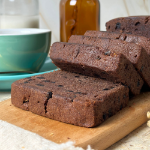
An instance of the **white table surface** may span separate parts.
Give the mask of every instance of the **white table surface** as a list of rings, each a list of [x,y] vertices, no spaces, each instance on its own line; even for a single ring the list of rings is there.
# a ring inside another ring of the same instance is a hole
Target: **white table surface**
[[[0,102],[4,100],[9,99],[11,97],[11,93],[9,92],[0,92]]]

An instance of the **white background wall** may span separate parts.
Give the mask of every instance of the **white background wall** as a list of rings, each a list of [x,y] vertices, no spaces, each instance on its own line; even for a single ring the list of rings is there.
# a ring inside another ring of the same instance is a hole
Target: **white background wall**
[[[100,0],[101,8],[101,16],[100,14],[101,20],[101,30],[105,30],[105,22],[106,22],[111,19],[118,17],[130,16],[137,15],[150,15],[150,0]],[[39,0],[40,8],[40,28],[47,28],[51,30],[52,32],[52,43],[56,41],[59,41],[59,4],[60,0]]]

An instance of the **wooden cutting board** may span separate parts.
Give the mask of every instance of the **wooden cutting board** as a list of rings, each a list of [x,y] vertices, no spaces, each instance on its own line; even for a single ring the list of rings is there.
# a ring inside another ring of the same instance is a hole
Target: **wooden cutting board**
[[[127,107],[119,112],[114,116],[110,118],[102,124],[99,126],[95,128],[85,128],[63,123],[56,121],[40,116],[37,115],[27,111],[22,110],[13,106],[10,99],[2,102],[0,104],[0,119],[8,122],[22,128],[38,134],[43,137],[56,143],[63,143],[69,141],[74,141],[76,146],[81,146],[79,147],[87,148],[87,145],[91,145],[92,148],[96,149],[101,150],[105,149],[114,143],[121,139],[135,129],[147,121],[147,116],[146,118],[147,111],[150,111],[150,92],[146,92],[148,93],[143,93],[137,96],[132,99]]]

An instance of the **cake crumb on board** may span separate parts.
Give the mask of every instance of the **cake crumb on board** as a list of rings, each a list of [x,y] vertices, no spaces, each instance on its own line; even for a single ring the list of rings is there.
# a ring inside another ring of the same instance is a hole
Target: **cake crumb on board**
[[[148,111],[147,114],[147,118],[150,119],[150,111]],[[147,122],[147,126],[150,127],[150,120],[148,121]]]

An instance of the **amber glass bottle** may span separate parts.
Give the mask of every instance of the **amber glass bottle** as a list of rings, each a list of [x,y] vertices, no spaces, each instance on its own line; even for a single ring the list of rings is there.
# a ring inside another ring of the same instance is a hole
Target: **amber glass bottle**
[[[67,42],[70,36],[73,35],[82,35],[88,30],[100,30],[100,5],[99,0],[61,0],[60,3],[60,41],[65,42]]]

